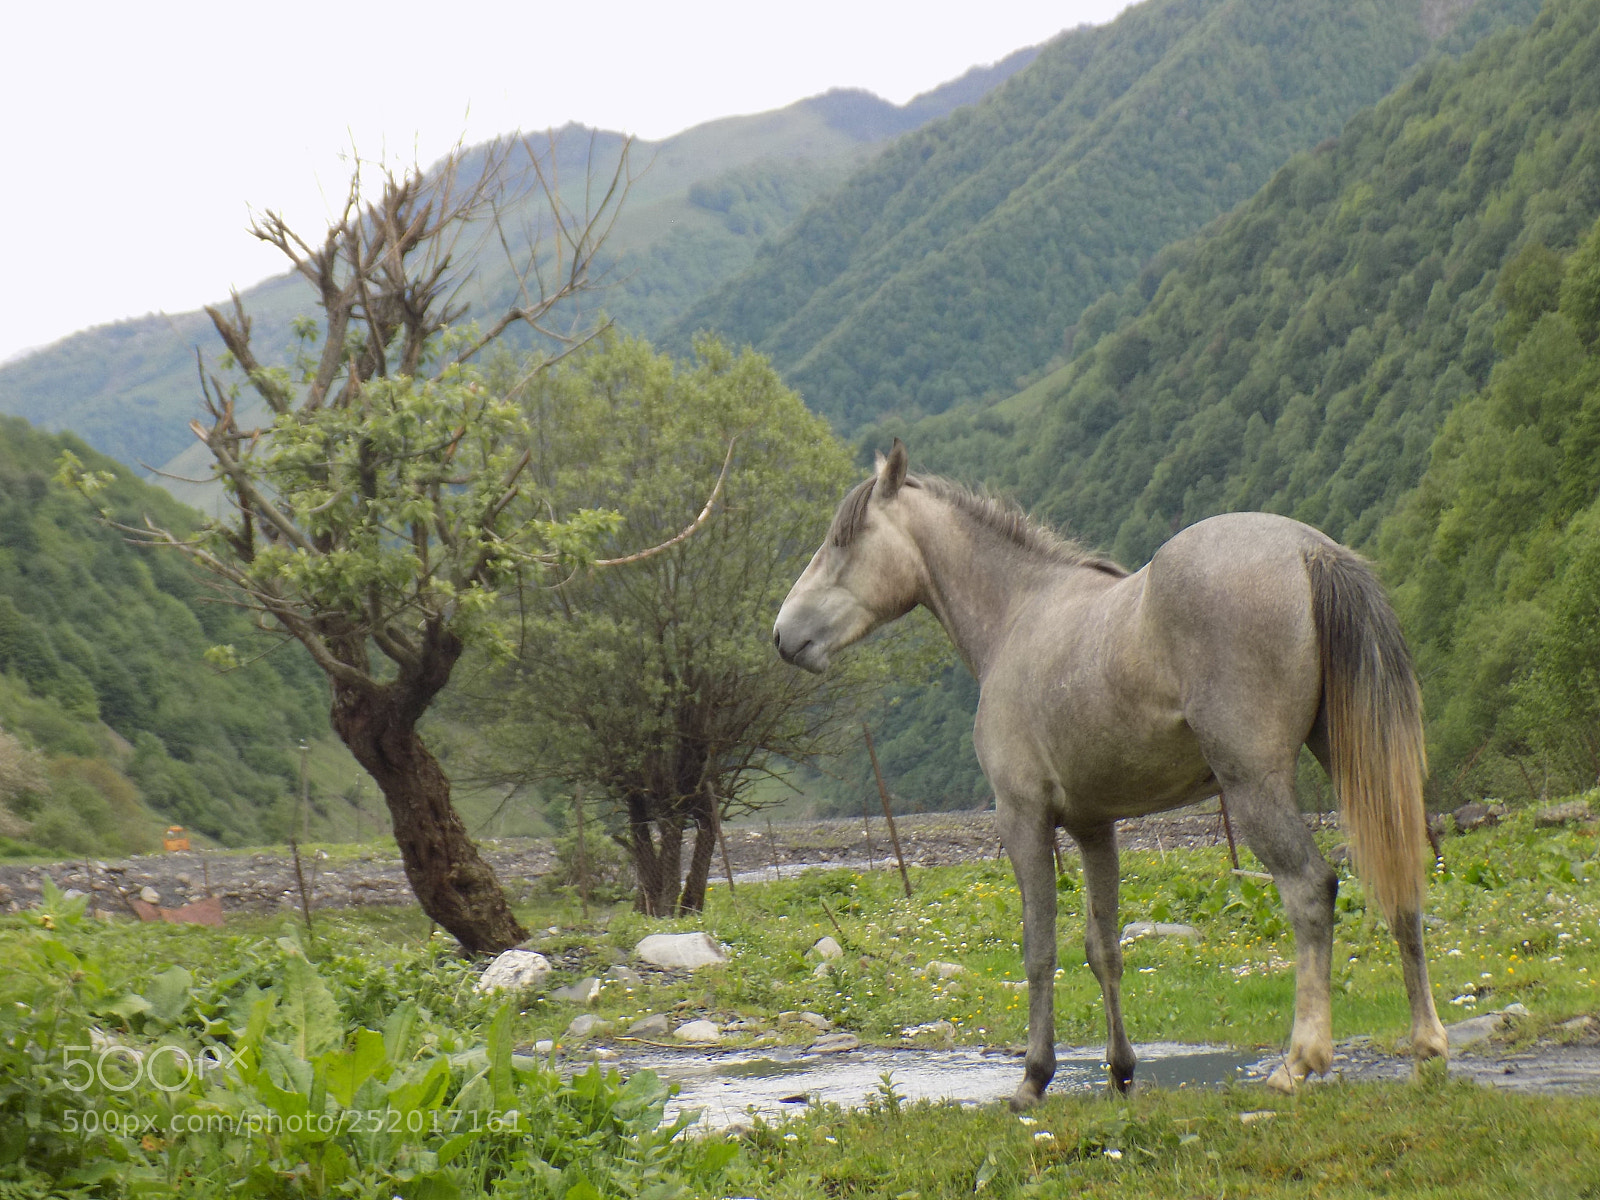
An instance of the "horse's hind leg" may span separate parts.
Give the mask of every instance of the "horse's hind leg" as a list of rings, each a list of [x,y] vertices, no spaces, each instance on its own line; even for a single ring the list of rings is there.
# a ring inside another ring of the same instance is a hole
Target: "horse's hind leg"
[[[1056,879],[1054,865],[1054,823],[1041,806],[1015,806],[1000,798],[997,804],[997,819],[1001,840],[1011,860],[1022,897],[1024,926],[1024,962],[1028,985],[1029,1031],[1024,1080],[1011,1099],[1011,1108],[1019,1111],[1037,1104],[1055,1072],[1054,975],[1057,963],[1056,930]]]
[[[1424,949],[1422,914],[1418,911],[1398,911],[1390,922],[1398,945],[1411,1013],[1411,1042],[1413,1055],[1419,1064],[1426,1059],[1448,1056],[1448,1037],[1437,1014],[1430,987]],[[1330,759],[1325,718],[1320,715],[1306,743],[1331,778]]]
[[[1448,1057],[1448,1037],[1436,1011],[1430,987],[1424,951],[1422,914],[1418,911],[1402,911],[1394,913],[1391,924],[1398,946],[1412,1016],[1411,1035],[1412,1053],[1419,1066],[1425,1059]]]
[[[1294,802],[1293,759],[1258,773],[1218,772],[1232,819],[1239,825],[1245,842],[1272,874],[1296,935],[1296,1011],[1286,1060],[1267,1081],[1270,1087],[1290,1092],[1311,1073],[1325,1074],[1332,1064],[1331,1011],[1331,958],[1337,876],[1322,857]]]
[[[1107,1027],[1107,1061],[1110,1084],[1120,1093],[1130,1088],[1137,1060],[1124,1028],[1120,996],[1123,963],[1118,926],[1119,864],[1114,825],[1109,823],[1086,830],[1072,830],[1081,851],[1086,898],[1085,943],[1087,960],[1101,987]]]

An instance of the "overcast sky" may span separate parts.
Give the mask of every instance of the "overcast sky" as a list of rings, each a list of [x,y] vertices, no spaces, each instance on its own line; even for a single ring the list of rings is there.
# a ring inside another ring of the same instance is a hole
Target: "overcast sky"
[[[1111,19],[1129,0],[988,0],[956,4],[935,0],[676,0],[548,3],[285,0],[260,5],[91,0],[8,5],[0,26],[0,227],[6,231],[5,278],[0,283],[0,361],[90,325],[151,312],[190,310],[279,271],[279,259],[244,233],[251,206],[279,208],[303,228],[319,229],[348,179],[348,152],[430,164],[456,143],[576,121],[657,139],[719,116],[765,111],[838,86],[864,87],[896,103],[1072,26]]]

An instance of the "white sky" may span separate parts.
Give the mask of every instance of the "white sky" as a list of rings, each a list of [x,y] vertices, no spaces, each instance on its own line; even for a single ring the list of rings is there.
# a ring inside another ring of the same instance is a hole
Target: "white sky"
[[[279,271],[279,259],[244,233],[250,207],[282,209],[301,229],[318,230],[346,184],[348,150],[431,163],[460,138],[472,144],[512,130],[539,130],[571,120],[657,139],[715,117],[768,110],[837,86],[864,87],[896,103],[1073,25],[1109,21],[1129,0],[804,0],[591,0],[587,3],[287,0],[267,4],[48,0],[6,6],[0,18],[0,228],[7,232],[0,298],[0,361],[91,325],[149,312],[189,310]]]

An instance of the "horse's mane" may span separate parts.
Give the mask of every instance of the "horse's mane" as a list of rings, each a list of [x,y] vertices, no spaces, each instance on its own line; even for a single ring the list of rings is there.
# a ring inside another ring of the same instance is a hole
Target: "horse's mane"
[[[1016,503],[976,492],[944,477],[906,475],[903,486],[917,488],[944,502],[1010,543],[1050,561],[1066,565],[1089,567],[1117,577],[1125,577],[1129,572],[1113,561],[1087,550],[1080,544],[1035,521]],[[848,547],[862,528],[876,480],[875,474],[854,487],[841,502],[829,531],[828,540],[840,548]]]

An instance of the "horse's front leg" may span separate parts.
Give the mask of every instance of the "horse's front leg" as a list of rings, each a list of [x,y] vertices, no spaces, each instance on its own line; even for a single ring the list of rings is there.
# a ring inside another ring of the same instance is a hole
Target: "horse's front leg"
[[[1101,987],[1107,1027],[1106,1057],[1110,1084],[1119,1092],[1126,1092],[1131,1086],[1137,1058],[1124,1029],[1120,993],[1123,965],[1118,924],[1119,886],[1119,863],[1114,824],[1110,823],[1072,832],[1082,855],[1086,902],[1085,948],[1088,962]]]
[[[1056,880],[1053,854],[1055,825],[1043,805],[1019,806],[997,798],[997,819],[1001,840],[1012,863],[1022,897],[1024,962],[1028,986],[1029,1031],[1024,1080],[1011,1099],[1012,1110],[1021,1111],[1038,1103],[1055,1072],[1054,978],[1057,962],[1056,931]]]

